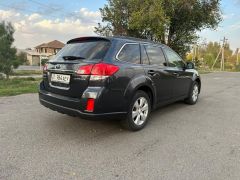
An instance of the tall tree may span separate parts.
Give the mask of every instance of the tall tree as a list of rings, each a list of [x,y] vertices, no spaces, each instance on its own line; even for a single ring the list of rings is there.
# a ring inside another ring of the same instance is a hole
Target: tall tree
[[[123,1],[115,0],[108,0],[108,4],[105,5],[104,8],[100,9],[103,23],[97,27],[95,32],[101,35],[111,34],[114,35],[123,35],[150,39],[167,44],[183,56],[189,49],[190,45],[194,43],[198,39],[197,32],[205,28],[215,28],[221,20],[220,0],[121,0]],[[108,33],[105,33],[107,29]]]
[[[0,72],[3,72],[7,77],[8,80],[10,75],[13,69],[13,68],[17,68],[19,65],[23,64],[26,59],[26,57],[22,54],[21,53],[18,57],[16,54],[16,52],[17,52],[15,47],[13,47],[14,37],[13,39],[14,30],[13,25],[12,27],[11,23],[7,23],[3,21],[3,22],[0,23]]]

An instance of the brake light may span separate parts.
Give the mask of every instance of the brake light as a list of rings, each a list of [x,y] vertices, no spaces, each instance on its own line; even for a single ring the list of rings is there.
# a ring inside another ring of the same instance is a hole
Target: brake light
[[[91,75],[106,76],[110,76],[117,72],[119,69],[119,67],[114,65],[102,63],[98,63],[100,64],[95,64],[92,70]]]
[[[77,72],[77,74],[82,75],[86,75],[103,76],[110,76],[116,73],[119,69],[119,67],[114,65],[103,63],[97,63],[99,64],[91,65],[93,64],[89,65],[81,66]]]
[[[78,75],[90,75],[93,67],[95,65],[84,65],[86,66],[81,66],[77,72]]]
[[[91,98],[87,100],[86,111],[93,112],[94,110],[94,104],[95,100]]]

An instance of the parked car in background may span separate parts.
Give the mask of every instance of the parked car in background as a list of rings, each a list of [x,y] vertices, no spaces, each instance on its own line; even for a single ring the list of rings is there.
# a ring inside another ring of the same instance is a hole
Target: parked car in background
[[[199,74],[194,68],[194,64],[190,62],[184,62],[179,55],[170,48],[165,45],[144,40],[124,37],[83,37],[69,40],[65,47],[51,60],[44,66],[43,79],[40,85],[39,93],[39,97],[41,104],[55,111],[74,116],[79,116],[85,118],[101,118],[112,117],[121,118],[123,126],[133,131],[142,129],[147,123],[151,111],[161,106],[178,101],[183,100],[187,103],[192,105],[197,102],[201,88],[201,82]]]

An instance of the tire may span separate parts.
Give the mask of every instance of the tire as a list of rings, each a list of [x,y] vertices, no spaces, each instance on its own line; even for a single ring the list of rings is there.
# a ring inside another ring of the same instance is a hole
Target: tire
[[[185,99],[185,103],[191,105],[193,105],[197,103],[199,96],[199,91],[200,93],[199,89],[199,85],[196,81],[194,82],[193,83],[190,90],[189,97]]]
[[[132,100],[129,107],[128,112],[127,118],[122,120],[121,123],[123,127],[131,131],[137,131],[142,129],[146,126],[151,110],[151,102],[149,96],[143,91],[137,91]]]

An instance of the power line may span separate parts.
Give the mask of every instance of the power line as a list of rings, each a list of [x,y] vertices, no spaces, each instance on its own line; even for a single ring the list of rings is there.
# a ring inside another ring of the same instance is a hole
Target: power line
[[[51,6],[47,5],[43,3],[41,3],[37,1],[33,0],[28,0],[43,7],[49,8],[55,11],[57,11],[60,9],[56,8],[55,8]]]

